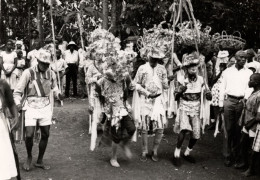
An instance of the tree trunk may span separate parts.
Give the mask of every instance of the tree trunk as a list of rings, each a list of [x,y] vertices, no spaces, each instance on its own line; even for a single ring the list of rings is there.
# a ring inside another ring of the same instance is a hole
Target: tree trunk
[[[0,33],[1,31],[0,38],[0,44],[2,44],[3,37],[3,33],[2,22],[3,21],[2,18],[2,0],[0,0]]]
[[[43,0],[38,0],[37,3],[37,22],[38,20],[37,28],[39,32],[39,36],[41,47],[43,44],[44,37],[43,26],[43,20],[42,16],[43,12]]]
[[[102,9],[103,13],[103,20],[102,25],[103,29],[108,29],[108,12],[109,14],[108,9],[108,0],[103,0],[102,7],[103,5],[103,11]]]
[[[117,25],[117,0],[111,0],[111,7],[112,5],[111,12],[111,32],[115,35],[116,35]]]

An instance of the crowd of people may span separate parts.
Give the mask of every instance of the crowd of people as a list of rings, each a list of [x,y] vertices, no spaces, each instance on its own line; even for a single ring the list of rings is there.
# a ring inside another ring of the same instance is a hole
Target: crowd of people
[[[140,160],[146,163],[149,152],[148,145],[149,134],[155,134],[151,153],[151,157],[154,162],[159,162],[158,149],[170,120],[174,122],[174,132],[178,134],[176,147],[173,153],[173,164],[177,167],[181,166],[181,157],[192,163],[197,162],[191,153],[196,143],[209,125],[207,129],[217,129],[223,127],[223,147],[224,165],[228,167],[233,166],[238,169],[245,169],[244,176],[250,176],[255,174],[254,170],[260,151],[260,66],[258,55],[253,49],[239,50],[233,54],[227,50],[222,50],[210,57],[206,58],[194,48],[189,46],[182,55],[173,54],[172,59],[168,58],[158,47],[152,47],[146,58],[141,58],[143,63],[136,68],[135,64],[140,64],[137,59],[132,66],[134,74],[127,72],[121,77],[101,65],[104,57],[100,49],[91,49],[87,47],[78,48],[74,41],[67,43],[57,36],[56,51],[57,62],[53,62],[51,52],[42,48],[38,39],[38,32],[34,29],[27,54],[23,42],[17,40],[14,47],[13,41],[6,41],[6,50],[1,52],[0,57],[1,70],[0,93],[2,106],[0,126],[1,130],[1,145],[4,149],[5,155],[0,154],[1,160],[9,162],[9,166],[4,166],[0,162],[0,179],[9,179],[15,176],[19,177],[19,164],[17,160],[10,130],[18,126],[18,112],[25,112],[25,142],[27,153],[27,159],[23,166],[23,170],[30,171],[32,163],[32,156],[33,140],[35,129],[40,129],[41,133],[38,159],[34,166],[47,170],[51,167],[43,163],[43,157],[47,146],[53,111],[53,96],[60,100],[70,96],[70,81],[72,80],[74,97],[78,97],[77,78],[79,78],[83,98],[88,97],[89,122],[91,138],[90,151],[94,150],[97,143],[97,131],[99,124],[102,126],[103,132],[100,143],[108,145],[112,148],[112,156],[109,163],[114,167],[121,167],[116,158],[118,146],[122,147],[127,157],[131,159],[130,141],[136,141],[139,134],[142,142]],[[181,149],[186,135],[190,135],[188,145],[182,154]],[[10,124],[5,120],[8,115],[5,111],[7,107],[15,122]],[[117,63],[109,65],[113,68],[117,69]]]

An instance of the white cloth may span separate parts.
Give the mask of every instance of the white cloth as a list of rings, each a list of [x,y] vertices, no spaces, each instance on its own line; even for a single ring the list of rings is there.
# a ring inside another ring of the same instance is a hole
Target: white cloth
[[[0,178],[1,180],[10,179],[17,176],[17,171],[16,167],[15,160],[12,147],[9,136],[9,126],[8,122],[3,113],[4,112],[0,112],[0,148],[1,146],[0,155]],[[0,101],[0,105],[2,108],[2,104]]]
[[[248,87],[248,83],[251,75],[252,75],[252,71],[244,67],[243,69],[239,70],[234,65],[224,71],[222,75],[223,77],[222,81],[220,85],[220,91],[219,106],[222,107],[223,107],[223,105],[224,99],[226,95],[229,95],[237,97],[243,97],[246,99],[249,97],[253,90],[253,89]]]
[[[30,51],[27,56],[27,59],[31,60],[30,61],[30,67],[36,66],[38,64],[36,56],[37,58],[38,54],[38,50],[34,49],[35,50]]]
[[[81,68],[85,66],[86,62],[86,55],[87,55],[86,51],[84,51],[81,47],[78,51],[79,55],[79,67]]]
[[[56,72],[65,71],[65,70],[68,66],[65,60],[61,58],[62,59],[57,60],[55,64],[54,61],[51,65],[51,69]],[[57,69],[56,67],[57,65]]]
[[[6,53],[6,51],[2,51],[4,52],[1,52],[0,56],[2,57],[3,61],[3,65],[6,71],[9,72],[11,71],[14,65],[14,60],[17,56],[15,52],[14,51],[10,53]]]
[[[67,64],[68,63],[69,64],[70,63],[74,64],[78,62],[79,60],[79,55],[78,51],[74,50],[72,54],[70,50],[66,50],[64,53],[64,58]]]

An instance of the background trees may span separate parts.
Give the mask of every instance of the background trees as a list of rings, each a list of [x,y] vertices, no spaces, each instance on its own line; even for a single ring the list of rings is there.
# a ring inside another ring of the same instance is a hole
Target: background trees
[[[75,40],[79,40],[79,34],[77,22],[77,13],[80,13],[83,21],[84,36],[87,40],[88,33],[99,25],[101,25],[112,32],[123,40],[130,36],[142,35],[143,29],[147,29],[160,22],[169,19],[170,15],[166,13],[174,0],[75,0],[63,0],[61,6],[54,8],[54,17],[56,34],[63,34],[66,40],[70,40],[71,36]],[[243,38],[247,40],[248,46],[260,46],[260,15],[260,4],[259,0],[192,0],[195,17],[201,21],[203,25],[210,25],[212,28],[212,33],[225,30],[229,33],[236,31],[240,32]],[[50,22],[49,7],[46,2],[48,0],[1,0],[0,23],[0,43],[3,44],[9,38],[15,39],[17,37],[20,39],[27,39],[32,28],[37,28],[40,32],[42,38],[47,38],[50,34]],[[185,14],[183,14],[182,21],[186,20]]]

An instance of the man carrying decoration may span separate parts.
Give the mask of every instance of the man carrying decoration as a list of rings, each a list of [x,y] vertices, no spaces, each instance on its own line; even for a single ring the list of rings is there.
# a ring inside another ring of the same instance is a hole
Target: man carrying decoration
[[[184,140],[187,133],[190,133],[190,138],[188,146],[183,155],[182,153],[184,159],[192,163],[195,163],[195,160],[190,154],[192,150],[198,139],[200,139],[201,133],[201,128],[203,123],[202,120],[202,114],[203,109],[204,101],[211,100],[211,93],[205,90],[205,82],[202,76],[198,76],[198,70],[199,60],[195,54],[190,54],[185,56],[183,64],[185,70],[185,74],[184,79],[182,83],[178,82],[178,87],[177,85],[175,94],[176,98],[179,102],[179,106],[175,123],[174,130],[178,134],[177,144],[176,148],[174,152],[174,157],[173,162],[175,166],[181,166],[181,161],[180,157],[181,153],[181,148]],[[206,97],[204,99],[204,93]]]

